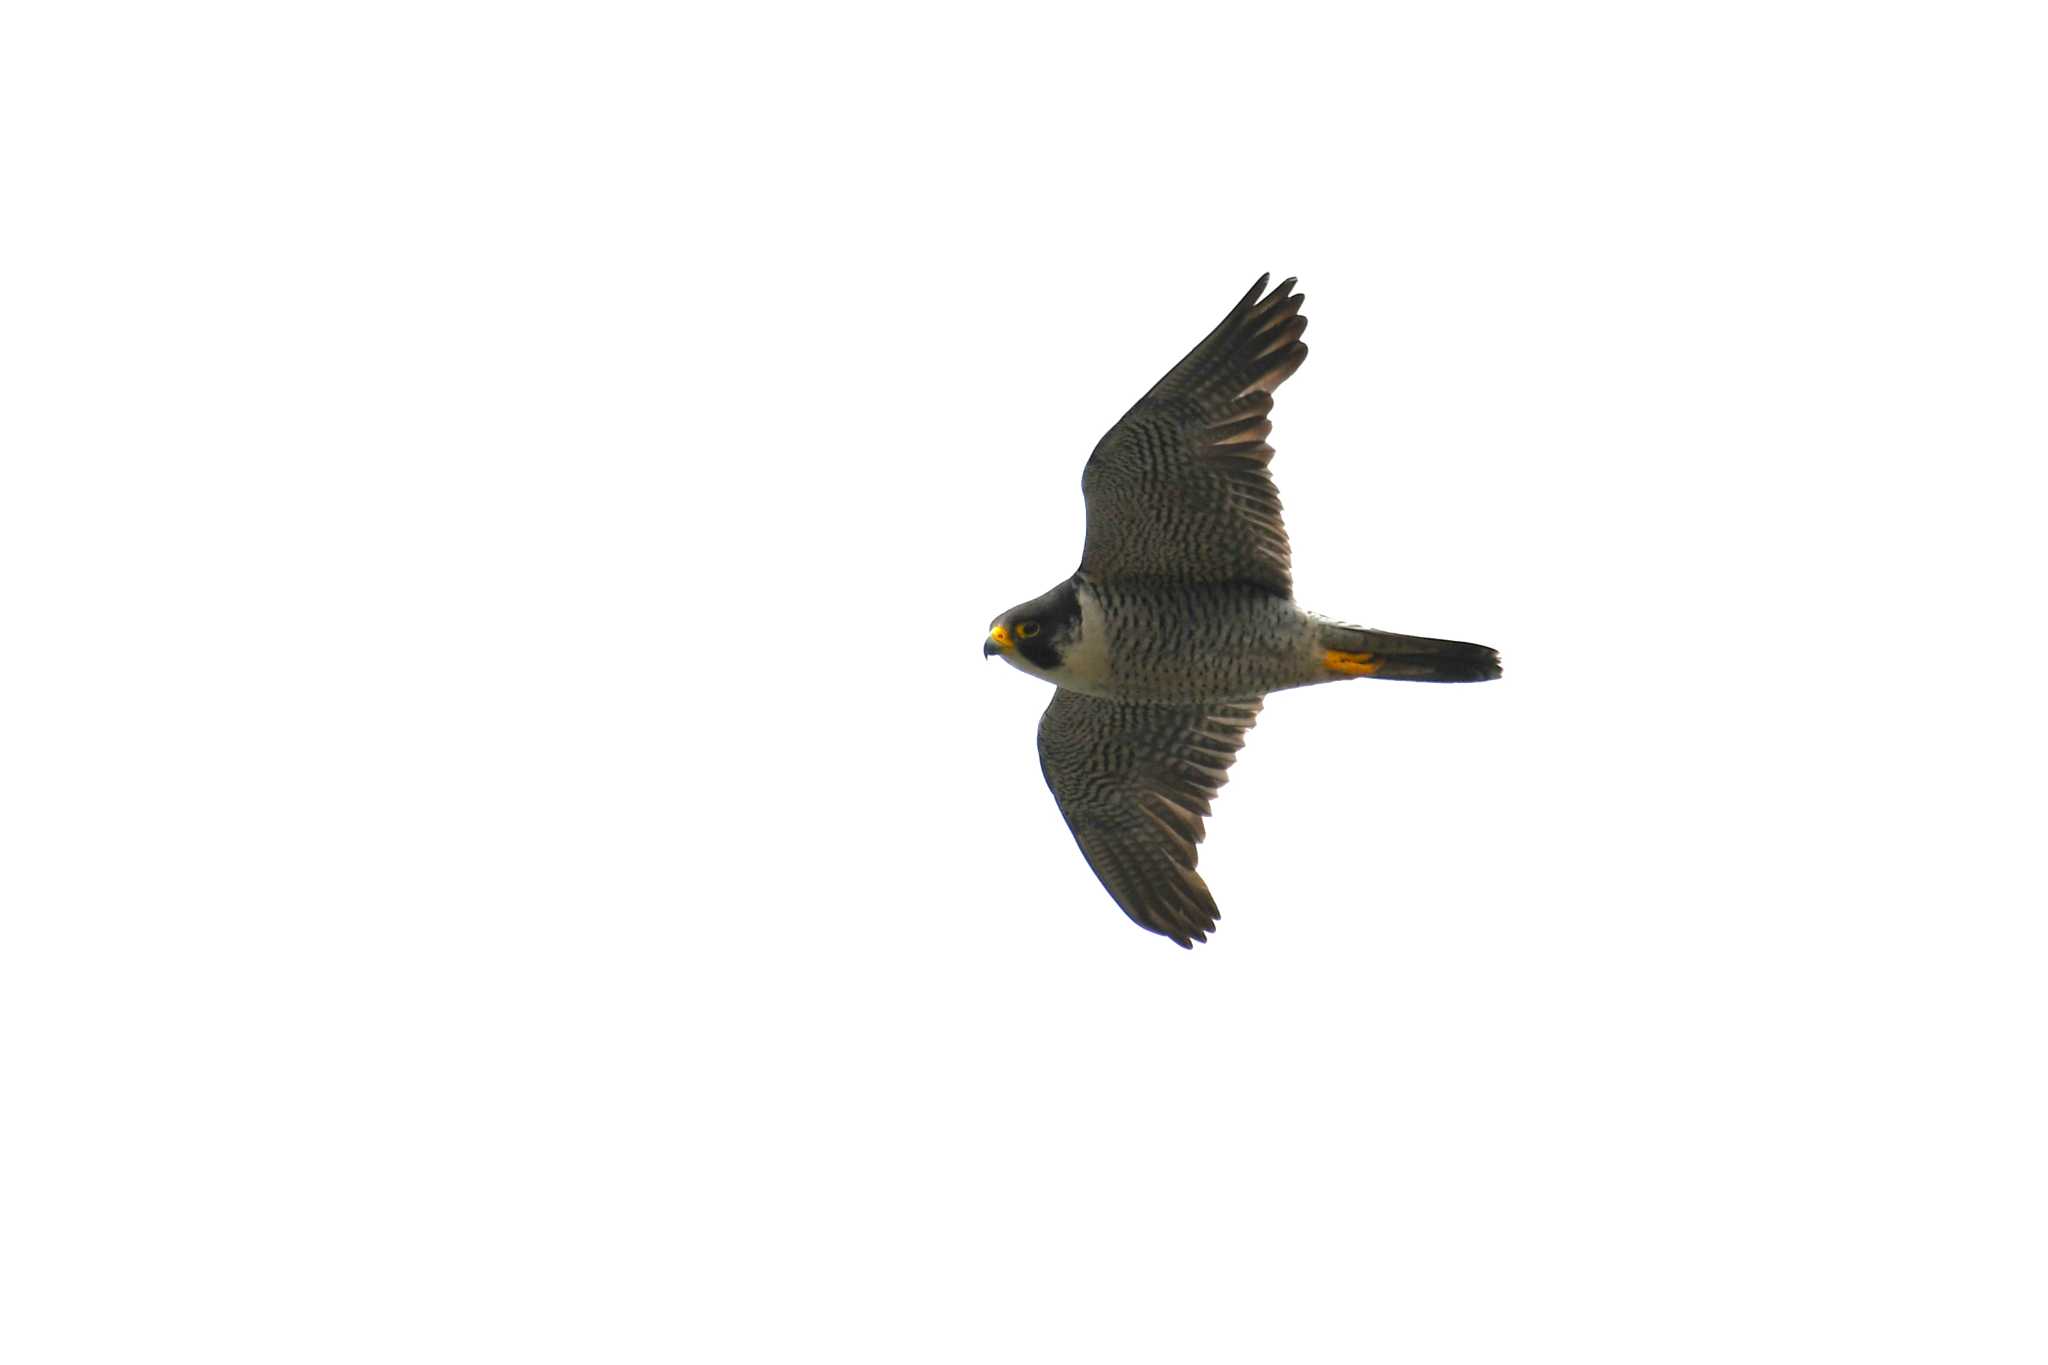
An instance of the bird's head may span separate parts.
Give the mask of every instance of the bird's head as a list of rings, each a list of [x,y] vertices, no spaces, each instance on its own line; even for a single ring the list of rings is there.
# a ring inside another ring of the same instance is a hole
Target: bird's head
[[[984,645],[984,656],[999,656],[1022,670],[1058,681],[1066,653],[1078,641],[1081,619],[1077,592],[1071,581],[1042,596],[1007,610],[992,621]]]

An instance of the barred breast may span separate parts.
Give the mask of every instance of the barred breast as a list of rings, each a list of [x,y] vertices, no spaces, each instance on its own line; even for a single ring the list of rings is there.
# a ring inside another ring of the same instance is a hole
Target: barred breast
[[[1097,695],[1131,701],[1187,703],[1257,697],[1271,691],[1322,680],[1327,676],[1319,666],[1318,633],[1310,618],[1291,601],[1264,588],[1241,584],[1189,584],[1150,580],[1093,581],[1077,579],[1082,617],[1080,637],[1062,661],[1071,676],[1064,684]]]

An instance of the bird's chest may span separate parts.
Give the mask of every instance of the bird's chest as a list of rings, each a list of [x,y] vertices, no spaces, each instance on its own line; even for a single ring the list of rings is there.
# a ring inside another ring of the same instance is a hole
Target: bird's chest
[[[1081,631],[1064,656],[1062,685],[1094,695],[1138,701],[1182,702],[1254,694],[1282,684],[1292,665],[1292,636],[1279,621],[1266,619],[1283,609],[1255,594],[1192,590],[1122,591],[1115,585],[1080,593]]]

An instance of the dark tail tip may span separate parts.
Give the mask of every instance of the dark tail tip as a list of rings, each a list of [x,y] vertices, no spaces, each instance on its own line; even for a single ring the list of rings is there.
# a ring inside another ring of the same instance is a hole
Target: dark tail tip
[[[1388,678],[1436,682],[1472,682],[1494,680],[1502,675],[1499,653],[1490,647],[1463,642],[1433,641],[1435,652],[1413,655],[1394,655],[1388,659],[1379,676]]]

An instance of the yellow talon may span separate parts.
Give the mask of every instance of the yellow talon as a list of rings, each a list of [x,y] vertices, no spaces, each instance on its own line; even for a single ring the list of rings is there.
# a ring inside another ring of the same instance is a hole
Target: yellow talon
[[[1327,670],[1343,676],[1369,676],[1377,673],[1382,665],[1375,655],[1368,653],[1326,650],[1324,654],[1324,665]]]

